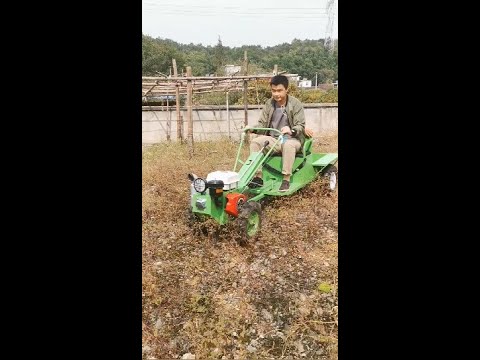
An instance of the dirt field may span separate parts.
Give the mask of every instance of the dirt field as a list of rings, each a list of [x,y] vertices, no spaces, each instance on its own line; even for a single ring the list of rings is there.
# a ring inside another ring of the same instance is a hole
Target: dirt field
[[[211,223],[207,235],[195,231],[188,223],[189,185],[187,174],[192,171],[201,177],[214,170],[232,170],[238,145],[228,141],[196,143],[194,159],[189,159],[187,145],[165,143],[144,148],[142,185],[143,233],[142,291],[143,309],[142,319],[143,359],[337,359],[338,318],[337,295],[337,191],[329,191],[324,180],[318,180],[291,196],[275,198],[263,207],[262,229],[257,241],[241,247],[234,241],[230,227],[222,231],[217,238],[213,234],[218,227]],[[331,134],[315,138],[313,152],[337,152],[337,135]]]

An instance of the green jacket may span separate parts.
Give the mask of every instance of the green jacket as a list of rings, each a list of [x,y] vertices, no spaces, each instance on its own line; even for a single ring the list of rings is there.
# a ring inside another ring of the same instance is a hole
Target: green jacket
[[[288,118],[289,127],[296,132],[294,137],[300,141],[302,148],[305,140],[304,127],[305,129],[305,118],[303,104],[296,98],[290,95],[287,95],[287,100],[285,108]],[[258,122],[258,124],[252,126],[257,127],[270,128],[271,121],[274,110],[274,106],[275,100],[271,97],[265,104]],[[266,134],[266,131],[256,131],[256,133],[261,134]]]

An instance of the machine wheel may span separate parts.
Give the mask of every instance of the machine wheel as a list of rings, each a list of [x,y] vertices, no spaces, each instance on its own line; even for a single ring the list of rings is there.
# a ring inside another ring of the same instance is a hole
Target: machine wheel
[[[337,177],[338,171],[336,167],[336,166],[329,164],[321,171],[322,176],[327,178],[329,183],[328,186],[331,191],[335,191],[337,184]]]
[[[255,237],[255,235],[259,232],[261,225],[261,207],[260,203],[256,202],[246,202],[241,206],[238,217],[236,221],[238,225],[239,235],[238,239],[238,243],[243,246],[247,245],[248,241]]]

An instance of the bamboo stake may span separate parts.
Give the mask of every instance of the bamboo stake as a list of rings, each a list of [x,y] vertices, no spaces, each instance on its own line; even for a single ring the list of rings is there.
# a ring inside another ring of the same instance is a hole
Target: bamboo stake
[[[171,114],[169,108],[169,94],[167,94],[167,109],[166,107],[167,113],[167,122],[166,127],[167,125],[166,138],[169,143],[171,140]]]
[[[187,80],[187,114],[188,128],[188,132],[187,141],[189,149],[189,155],[190,159],[192,158],[194,153],[193,144],[193,125],[192,102],[192,95],[193,91],[192,84],[192,80]],[[187,66],[186,71],[187,69],[187,77],[191,77],[192,71],[190,66]]]
[[[244,125],[247,126],[248,124],[248,101],[247,97],[248,87],[248,81],[244,79],[243,87],[244,87],[244,114]],[[245,49],[244,54],[244,74],[248,76],[248,63],[247,52]]]
[[[226,95],[226,115],[227,119],[228,133],[228,138],[231,139],[230,121],[229,110],[229,93],[227,90]]]
[[[177,141],[181,141],[179,142],[182,143],[183,137],[183,122],[180,115],[180,92],[178,83],[175,84],[176,102],[176,107],[177,129]],[[177,70],[176,59],[172,59],[174,74],[175,78],[178,75]]]

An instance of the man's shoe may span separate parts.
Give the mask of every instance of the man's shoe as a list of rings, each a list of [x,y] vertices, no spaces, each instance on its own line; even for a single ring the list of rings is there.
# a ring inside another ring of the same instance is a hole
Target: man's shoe
[[[288,191],[289,189],[289,181],[285,180],[283,180],[281,185],[279,189],[279,191],[284,192],[284,191]]]
[[[263,179],[259,177],[254,177],[251,181],[248,186],[251,188],[257,188],[263,186]]]

